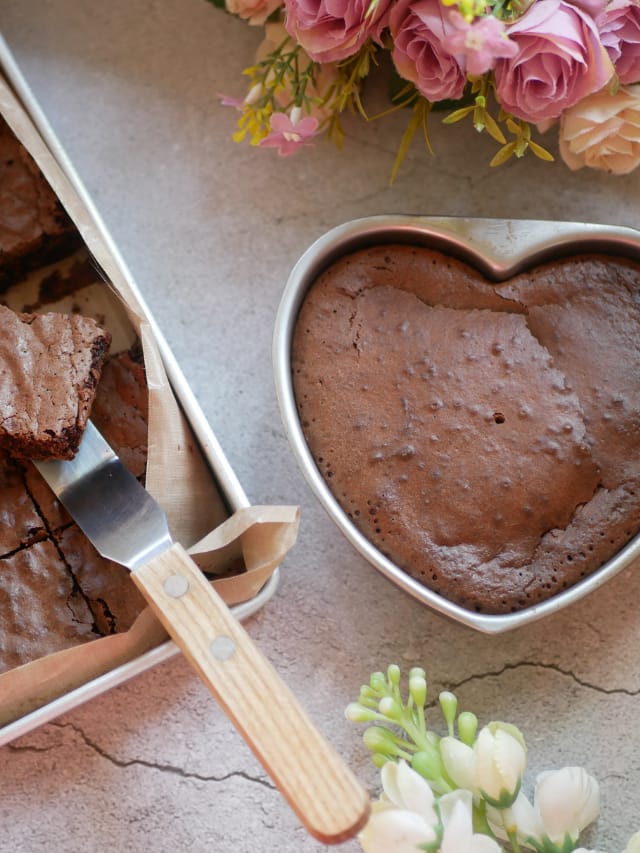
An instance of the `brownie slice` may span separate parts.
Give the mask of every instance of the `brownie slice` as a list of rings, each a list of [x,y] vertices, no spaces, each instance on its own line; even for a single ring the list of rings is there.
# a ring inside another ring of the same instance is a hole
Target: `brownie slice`
[[[99,388],[92,410],[92,420],[110,445],[117,450],[119,457],[123,463],[134,476],[141,477],[145,472],[147,456],[148,426],[148,397],[145,371],[141,349],[133,348],[108,359],[103,368]]]
[[[5,121],[0,116],[0,291],[4,291],[14,282],[19,280],[32,270],[62,258],[82,244],[77,230],[31,156],[17,139]]]
[[[110,333],[100,328],[93,319],[77,315],[53,314],[18,314],[0,305],[0,446],[15,456],[38,459],[51,458],[72,458],[76,452],[89,416],[103,362],[111,342]]]
[[[126,631],[146,604],[125,568],[101,557],[73,522],[33,465],[28,462],[14,460],[0,452],[0,673],[43,656],[111,634]],[[146,458],[147,383],[141,353],[133,350],[108,357],[96,393],[94,412],[114,449],[136,475],[144,478]]]
[[[7,669],[96,637],[93,631],[93,615],[53,542],[45,540],[15,553],[11,558],[0,559],[0,613],[2,628],[0,632],[0,671]]]

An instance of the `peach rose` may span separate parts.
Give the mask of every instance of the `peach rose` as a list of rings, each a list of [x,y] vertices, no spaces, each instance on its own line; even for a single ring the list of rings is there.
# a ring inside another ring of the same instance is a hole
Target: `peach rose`
[[[240,17],[247,20],[250,25],[262,25],[273,12],[282,6],[283,0],[225,0],[226,7],[227,11]]]
[[[575,170],[587,166],[617,174],[628,174],[640,163],[640,84],[620,88],[616,94],[610,94],[604,91],[589,96],[563,114],[560,125],[560,151],[562,158],[570,169]]]

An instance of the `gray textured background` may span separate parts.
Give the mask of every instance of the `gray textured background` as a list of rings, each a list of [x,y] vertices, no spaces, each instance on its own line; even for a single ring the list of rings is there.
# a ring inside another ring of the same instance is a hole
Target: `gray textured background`
[[[529,781],[544,767],[584,763],[601,781],[603,814],[590,846],[616,853],[639,822],[637,804],[640,798],[638,574],[625,570],[597,594],[544,621],[497,638],[484,637],[437,616],[395,588],[358,556],[320,509],[298,471],[279,420],[270,367],[271,332],[279,298],[290,269],[307,246],[329,228],[356,217],[380,213],[414,213],[587,220],[640,227],[640,171],[625,179],[567,169],[529,159],[490,170],[495,145],[465,125],[449,130],[432,121],[433,160],[416,142],[393,188],[388,179],[405,118],[397,115],[369,125],[347,118],[347,142],[342,153],[322,141],[293,159],[231,143],[236,114],[218,105],[216,93],[242,94],[241,71],[251,60],[261,34],[200,0],[111,0],[1,0],[0,29],[107,224],[252,502],[299,503],[304,514],[299,540],[284,565],[279,593],[246,627],[303,700],[316,721],[372,791],[378,784],[356,729],[341,714],[371,670],[393,662],[426,666],[435,691],[449,686],[484,720],[503,717],[522,727],[530,747]],[[182,659],[172,660],[0,750],[0,851],[273,851],[303,853],[324,849],[305,834],[221,712]]]

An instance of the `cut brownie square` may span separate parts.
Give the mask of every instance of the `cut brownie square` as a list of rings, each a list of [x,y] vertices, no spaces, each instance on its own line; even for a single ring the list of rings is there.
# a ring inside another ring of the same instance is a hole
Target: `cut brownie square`
[[[141,594],[129,576],[129,571],[121,565],[101,557],[93,546],[76,525],[72,524],[56,535],[56,541],[67,565],[71,571],[92,613],[96,629],[101,634],[105,635],[122,632],[129,629],[146,603]]]
[[[17,139],[5,121],[0,116],[0,291],[6,290],[9,286],[37,267],[51,263],[69,254],[81,244],[80,235],[31,156]]]
[[[0,557],[26,546],[40,539],[46,538],[47,533],[45,526],[29,493],[25,490],[22,469],[0,450]]]
[[[54,314],[18,314],[0,305],[0,447],[17,457],[40,459],[53,458],[72,458],[77,451],[91,408],[101,371],[111,340],[109,332],[101,329],[93,319],[79,315]]]
[[[95,638],[93,616],[84,597],[75,583],[71,573],[61,558],[54,544],[48,539],[16,552],[9,560],[0,559],[0,621],[2,628],[0,635],[0,671]]]
[[[108,359],[103,368],[99,386],[92,410],[92,420],[108,442],[116,451],[122,462],[134,476],[139,477],[144,474],[147,460],[148,424],[148,396],[145,369],[141,351],[135,347],[128,351],[122,352]]]

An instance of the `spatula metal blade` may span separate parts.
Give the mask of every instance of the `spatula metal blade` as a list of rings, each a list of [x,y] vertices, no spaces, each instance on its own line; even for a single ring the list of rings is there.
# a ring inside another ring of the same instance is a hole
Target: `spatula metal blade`
[[[95,426],[90,421],[87,425],[77,455],[71,460],[38,461],[34,463],[57,497],[101,555],[133,570],[172,545],[165,513],[146,490],[126,468]]]

